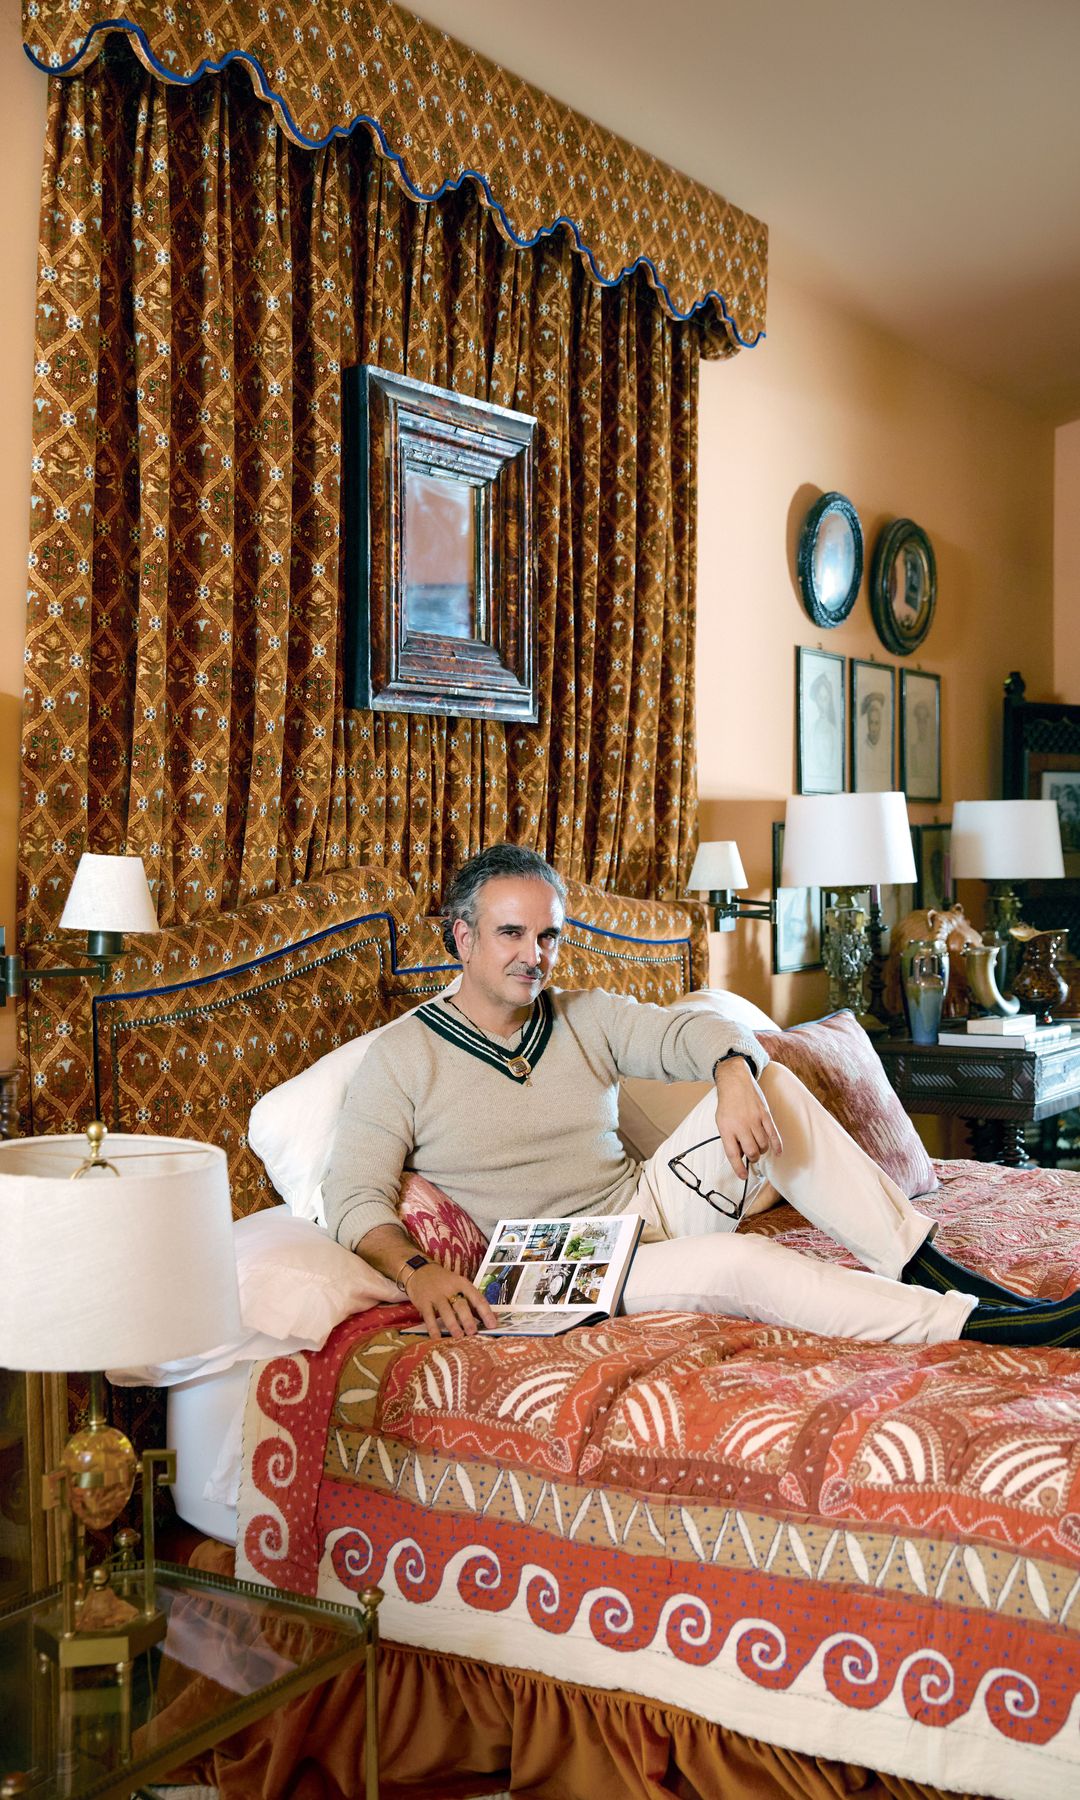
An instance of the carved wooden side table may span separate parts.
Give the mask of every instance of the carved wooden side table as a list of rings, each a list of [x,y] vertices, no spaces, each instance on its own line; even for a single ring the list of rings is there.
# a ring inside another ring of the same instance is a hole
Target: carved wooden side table
[[[1074,1034],[1072,1041],[1045,1050],[997,1048],[992,1044],[920,1046],[907,1039],[885,1038],[874,1042],[888,1079],[908,1112],[960,1117],[967,1123],[973,1156],[979,1161],[1000,1161],[1010,1166],[1023,1166],[1029,1161],[1024,1148],[1024,1126],[1056,1115],[1080,1104],[1080,1034]]]

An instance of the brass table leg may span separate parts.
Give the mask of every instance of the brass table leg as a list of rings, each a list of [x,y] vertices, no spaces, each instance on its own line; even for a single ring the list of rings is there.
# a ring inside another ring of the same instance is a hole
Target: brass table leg
[[[365,1800],[379,1800],[378,1693],[378,1608],[383,1596],[383,1591],[374,1586],[361,1591],[360,1608],[365,1640],[365,1697],[366,1703],[364,1748]]]

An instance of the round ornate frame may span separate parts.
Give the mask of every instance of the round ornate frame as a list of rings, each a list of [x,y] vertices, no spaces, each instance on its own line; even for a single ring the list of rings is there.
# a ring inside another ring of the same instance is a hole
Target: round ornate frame
[[[923,642],[931,626],[937,600],[937,576],[934,552],[927,534],[910,519],[900,518],[883,528],[875,545],[870,584],[871,611],[878,636],[887,649],[898,655],[908,655]],[[897,561],[902,555],[905,563],[905,575],[921,563],[925,581],[920,583],[916,605],[907,598],[907,581],[900,597],[892,589],[891,580]]]
[[[841,624],[849,615],[855,603],[862,576],[864,556],[863,534],[858,514],[850,501],[840,492],[830,492],[821,496],[808,511],[802,527],[797,554],[797,572],[803,604],[812,621],[822,629],[831,629]],[[850,534],[853,557],[852,572],[848,586],[839,600],[827,604],[822,594],[816,560],[822,536],[829,522],[837,518],[842,519]]]

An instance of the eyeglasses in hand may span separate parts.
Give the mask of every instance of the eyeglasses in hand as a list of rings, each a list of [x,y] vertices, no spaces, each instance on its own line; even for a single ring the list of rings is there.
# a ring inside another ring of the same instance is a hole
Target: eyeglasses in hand
[[[677,1179],[694,1191],[713,1208],[727,1217],[737,1221],[741,1219],[747,1200],[750,1176],[749,1172],[743,1181],[741,1197],[737,1200],[717,1190],[704,1188],[701,1181],[686,1159],[707,1145],[722,1141],[718,1133],[668,1159],[668,1166]]]

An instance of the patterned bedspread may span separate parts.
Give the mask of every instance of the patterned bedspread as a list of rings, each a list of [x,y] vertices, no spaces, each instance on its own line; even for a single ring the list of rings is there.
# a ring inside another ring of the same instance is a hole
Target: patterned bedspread
[[[341,1325],[322,1352],[264,1364],[251,1385],[238,1573],[337,1600],[378,1582],[386,1637],[651,1696],[778,1745],[859,1762],[939,1786],[1018,1800],[1080,1792],[1080,1355],[951,1345],[917,1348],[843,1342],[713,1316],[652,1314],[553,1339],[428,1342],[393,1330],[411,1312],[372,1312]],[[1028,1292],[1058,1294],[1080,1284],[1080,1176],[942,1164],[943,1190],[925,1205],[939,1214],[941,1246]],[[756,1223],[815,1255],[843,1255],[783,1206]]]

